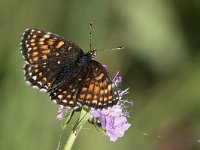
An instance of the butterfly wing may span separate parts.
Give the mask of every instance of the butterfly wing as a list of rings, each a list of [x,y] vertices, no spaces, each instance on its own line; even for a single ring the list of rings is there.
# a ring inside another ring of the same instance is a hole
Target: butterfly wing
[[[79,102],[86,106],[95,108],[96,109],[100,109],[110,107],[114,105],[118,102],[119,98],[118,90],[110,75],[106,69],[105,67],[104,67],[99,63],[97,61],[91,60],[88,66],[88,72],[89,72],[86,77],[85,80],[80,87],[81,87],[79,90],[77,99],[78,101]]]
[[[57,103],[66,107],[77,108],[81,106],[86,106],[90,108],[100,109],[115,105],[118,101],[119,99],[119,95],[117,91],[116,85],[112,81],[111,77],[107,71],[101,64],[96,61],[92,60],[90,60],[90,62],[86,65],[79,69],[79,70],[75,76],[69,81],[64,84],[52,92],[51,91],[50,97]]]
[[[54,102],[60,105],[64,105],[63,106],[76,109],[81,107],[81,105],[77,100],[78,91],[82,82],[84,82],[85,74],[87,74],[87,66],[80,67],[76,66],[75,68],[74,66],[76,72],[72,73],[75,75],[71,76],[68,80],[63,79],[66,81],[61,84],[60,84],[54,88],[54,89],[50,91],[50,97],[52,100]],[[59,81],[59,78],[56,80]],[[64,74],[68,74],[67,72]],[[63,78],[62,76],[60,79]],[[70,69],[69,70],[70,72]]]
[[[26,63],[24,67],[26,81],[34,87],[36,87],[44,91],[50,90],[55,79],[55,78],[63,67],[68,67],[76,62],[75,61],[83,54],[82,48],[81,50],[76,44],[57,35],[49,32],[41,31],[43,30],[31,29],[27,29],[23,34],[22,39],[20,44],[21,52],[23,56]]]

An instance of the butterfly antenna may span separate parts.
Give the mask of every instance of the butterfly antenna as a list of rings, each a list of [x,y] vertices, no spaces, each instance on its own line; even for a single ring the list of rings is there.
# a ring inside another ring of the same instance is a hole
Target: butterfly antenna
[[[90,20],[90,37],[89,35],[90,41],[90,52],[92,49],[92,22]]]
[[[106,49],[96,50],[96,52],[103,51],[107,51],[111,50],[112,51],[124,49],[124,47],[122,46],[119,47],[110,49]]]
[[[92,22],[91,20],[89,25],[90,27],[90,34],[89,38],[90,42],[90,51],[92,51],[92,24],[93,26]],[[110,49],[106,49],[96,50],[95,48],[95,52],[103,51],[114,50],[112,51],[124,49],[125,48],[121,46],[121,47],[114,48]]]

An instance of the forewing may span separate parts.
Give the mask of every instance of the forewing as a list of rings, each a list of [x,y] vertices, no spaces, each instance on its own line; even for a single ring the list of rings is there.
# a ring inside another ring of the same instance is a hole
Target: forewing
[[[20,44],[21,52],[24,58],[26,63],[24,67],[25,73],[25,78],[28,83],[43,90],[49,90],[51,87],[51,85],[56,76],[63,67],[68,67],[76,61],[80,56],[83,52],[77,45],[72,42],[61,37],[55,34],[35,29],[27,29],[23,34],[22,39]]]

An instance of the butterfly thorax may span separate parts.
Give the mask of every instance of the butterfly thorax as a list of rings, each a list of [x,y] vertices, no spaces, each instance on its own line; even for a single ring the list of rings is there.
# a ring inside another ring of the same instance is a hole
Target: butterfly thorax
[[[77,65],[81,67],[87,64],[96,54],[96,50],[92,50],[80,56],[77,61]]]

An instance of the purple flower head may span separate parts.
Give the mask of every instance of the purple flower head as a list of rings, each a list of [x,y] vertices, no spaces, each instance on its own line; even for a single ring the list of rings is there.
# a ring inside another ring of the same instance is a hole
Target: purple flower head
[[[63,119],[64,107],[65,106],[59,105],[59,107],[57,111],[57,115],[56,119],[58,120],[62,120]]]
[[[71,116],[71,114],[70,113],[74,110],[69,108],[62,106],[64,105],[59,105],[57,112],[57,114],[56,119],[59,120],[66,119],[66,118]]]
[[[116,86],[120,85],[122,81],[122,76],[118,73],[120,72],[117,72],[113,80],[113,82],[114,82]]]
[[[118,86],[120,85],[122,81],[122,77],[119,72],[117,72],[113,80],[113,81],[117,87]],[[122,96],[123,96],[129,93],[128,90],[130,89],[128,88],[124,90],[118,90],[118,92],[121,100]]]
[[[123,136],[125,131],[132,125],[128,123],[124,112],[123,111],[121,106],[120,105],[116,105],[111,108],[100,110],[91,109],[90,112],[91,115],[98,118],[100,122],[101,126],[105,131],[106,133],[109,137],[111,141],[115,142],[118,138]]]
[[[120,98],[121,98],[125,95],[129,93],[128,89],[129,91],[129,88],[128,88],[124,90],[120,90],[118,91]]]

